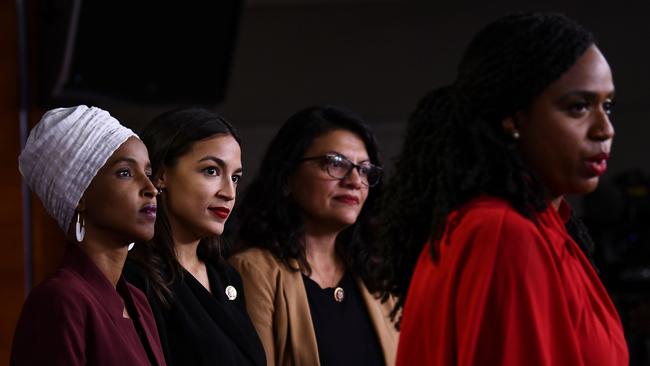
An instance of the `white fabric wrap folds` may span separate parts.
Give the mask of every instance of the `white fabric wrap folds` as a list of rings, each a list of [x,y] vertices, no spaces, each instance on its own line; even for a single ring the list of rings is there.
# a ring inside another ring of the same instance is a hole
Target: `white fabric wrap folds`
[[[83,194],[95,176],[114,152],[131,136],[138,137],[134,132],[123,126],[107,112],[99,108],[82,106],[54,109],[45,113],[37,125],[31,130],[25,146],[19,157],[19,169],[27,185],[41,200],[49,214],[55,218],[63,231],[67,232],[74,217],[76,208]]]

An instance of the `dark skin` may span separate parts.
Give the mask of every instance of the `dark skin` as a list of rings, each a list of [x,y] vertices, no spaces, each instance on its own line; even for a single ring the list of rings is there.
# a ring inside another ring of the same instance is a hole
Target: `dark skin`
[[[606,160],[598,155],[609,155],[614,135],[614,129],[610,119],[614,96],[614,85],[609,65],[597,47],[592,45],[563,76],[550,85],[535,99],[527,110],[519,112],[515,118],[508,118],[502,123],[506,133],[511,135],[517,130],[521,137],[516,141],[517,147],[524,160],[540,178],[546,190],[548,200],[557,208],[564,195],[573,193],[582,194],[591,192],[596,189],[600,175],[594,172],[593,166],[606,167]]]
[[[128,245],[133,242],[150,240],[154,233],[155,215],[151,215],[151,208],[156,205],[157,189],[149,179],[151,169],[147,150],[143,143],[135,137],[131,137],[118,148],[98,172],[85,192],[78,205],[77,210],[85,222],[85,236],[79,247],[115,287],[120,277],[128,252]],[[74,241],[74,222],[69,231],[69,237]],[[125,309],[124,316],[128,317]]]

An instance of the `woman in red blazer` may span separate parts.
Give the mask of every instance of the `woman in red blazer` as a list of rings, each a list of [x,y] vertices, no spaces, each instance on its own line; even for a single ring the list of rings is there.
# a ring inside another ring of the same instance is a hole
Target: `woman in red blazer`
[[[487,26],[472,40],[460,63],[456,82],[427,94],[412,116],[404,145],[385,196],[384,215],[384,241],[394,266],[388,289],[398,296],[402,316],[397,365],[627,365],[628,354],[619,316],[588,258],[592,243],[581,222],[574,216],[564,198],[566,194],[592,192],[606,169],[614,132],[610,119],[614,96],[614,86],[610,68],[590,32],[561,14],[522,13],[506,16]]]

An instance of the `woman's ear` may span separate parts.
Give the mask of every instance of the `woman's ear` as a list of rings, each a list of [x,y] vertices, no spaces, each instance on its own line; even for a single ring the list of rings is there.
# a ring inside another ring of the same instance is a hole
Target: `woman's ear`
[[[166,170],[163,168],[156,178],[155,178],[153,182],[155,187],[156,187],[160,190],[163,190],[165,187],[165,182],[167,174],[166,175]]]
[[[518,112],[514,114],[507,117],[503,119],[501,124],[505,135],[510,136],[514,140],[518,140],[520,136],[519,128],[520,126],[521,114]]]

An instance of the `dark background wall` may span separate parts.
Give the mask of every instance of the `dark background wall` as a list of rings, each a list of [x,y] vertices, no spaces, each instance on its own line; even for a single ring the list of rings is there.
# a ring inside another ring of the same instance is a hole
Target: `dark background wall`
[[[399,149],[404,122],[420,97],[431,88],[453,82],[458,61],[471,36],[490,20],[515,10],[540,10],[559,11],[575,18],[593,30],[614,71],[618,102],[614,116],[617,135],[609,175],[634,167],[650,168],[646,160],[650,147],[643,139],[650,135],[650,125],[644,122],[650,117],[646,104],[645,86],[650,82],[650,54],[643,40],[650,35],[650,29],[641,2],[615,6],[588,1],[528,1],[492,1],[479,4],[467,1],[444,3],[436,1],[361,0],[307,1],[251,0],[243,11],[233,62],[233,66],[225,102],[215,107],[233,121],[244,135],[244,156],[247,175],[253,172],[268,140],[277,127],[292,113],[305,106],[320,103],[342,104],[363,114],[376,129],[386,157],[394,156]],[[110,110],[128,124],[138,127],[168,106],[147,109],[117,103],[105,103]]]
[[[406,120],[420,97],[428,90],[452,82],[455,76],[455,67],[470,38],[486,23],[506,13],[521,10],[543,10],[564,12],[593,30],[614,72],[618,102],[613,118],[617,134],[606,182],[621,172],[634,168],[649,172],[650,128],[646,88],[650,83],[650,50],[647,46],[650,28],[643,2],[612,2],[540,0],[524,2],[512,0],[473,2],[462,0],[449,2],[404,0],[250,0],[244,4],[237,26],[238,30],[224,102],[208,102],[208,106],[222,112],[242,132],[245,176],[252,177],[268,142],[280,124],[295,111],[310,105],[324,103],[344,105],[363,114],[377,132],[387,164],[399,152]],[[20,223],[19,180],[16,161],[18,150],[18,97],[15,4],[3,1],[0,69],[1,107],[0,134],[5,174],[0,187],[3,195],[0,212],[0,227],[3,231],[5,253],[0,258],[0,288],[2,299],[0,311],[0,364],[5,362],[19,306],[24,295]],[[62,237],[53,221],[45,215],[39,203],[35,200],[32,221],[34,253],[31,259],[34,284],[39,282],[56,266],[63,248]],[[158,113],[185,103],[150,104],[121,99],[104,99],[89,95],[80,101],[105,108],[125,124],[137,130]],[[30,88],[38,89],[40,75],[37,66],[44,49],[53,46],[36,37],[39,13],[33,10],[34,0],[27,15],[30,22]],[[31,123],[37,121],[45,106],[32,93],[30,109]],[[197,58],[212,45],[206,42],[187,58]],[[188,70],[169,68],[169,74],[183,74]],[[180,7],[189,3],[178,1]]]
[[[20,176],[17,169],[17,155],[19,150],[18,127],[18,109],[17,76],[18,62],[16,46],[16,33],[15,8],[11,2],[0,2],[0,46],[2,50],[0,54],[0,165],[6,167],[6,171],[0,180],[0,232],[2,232],[2,253],[0,257],[0,364],[8,364],[9,346],[18,313],[22,304],[24,289],[22,258],[23,260],[22,244]]]

